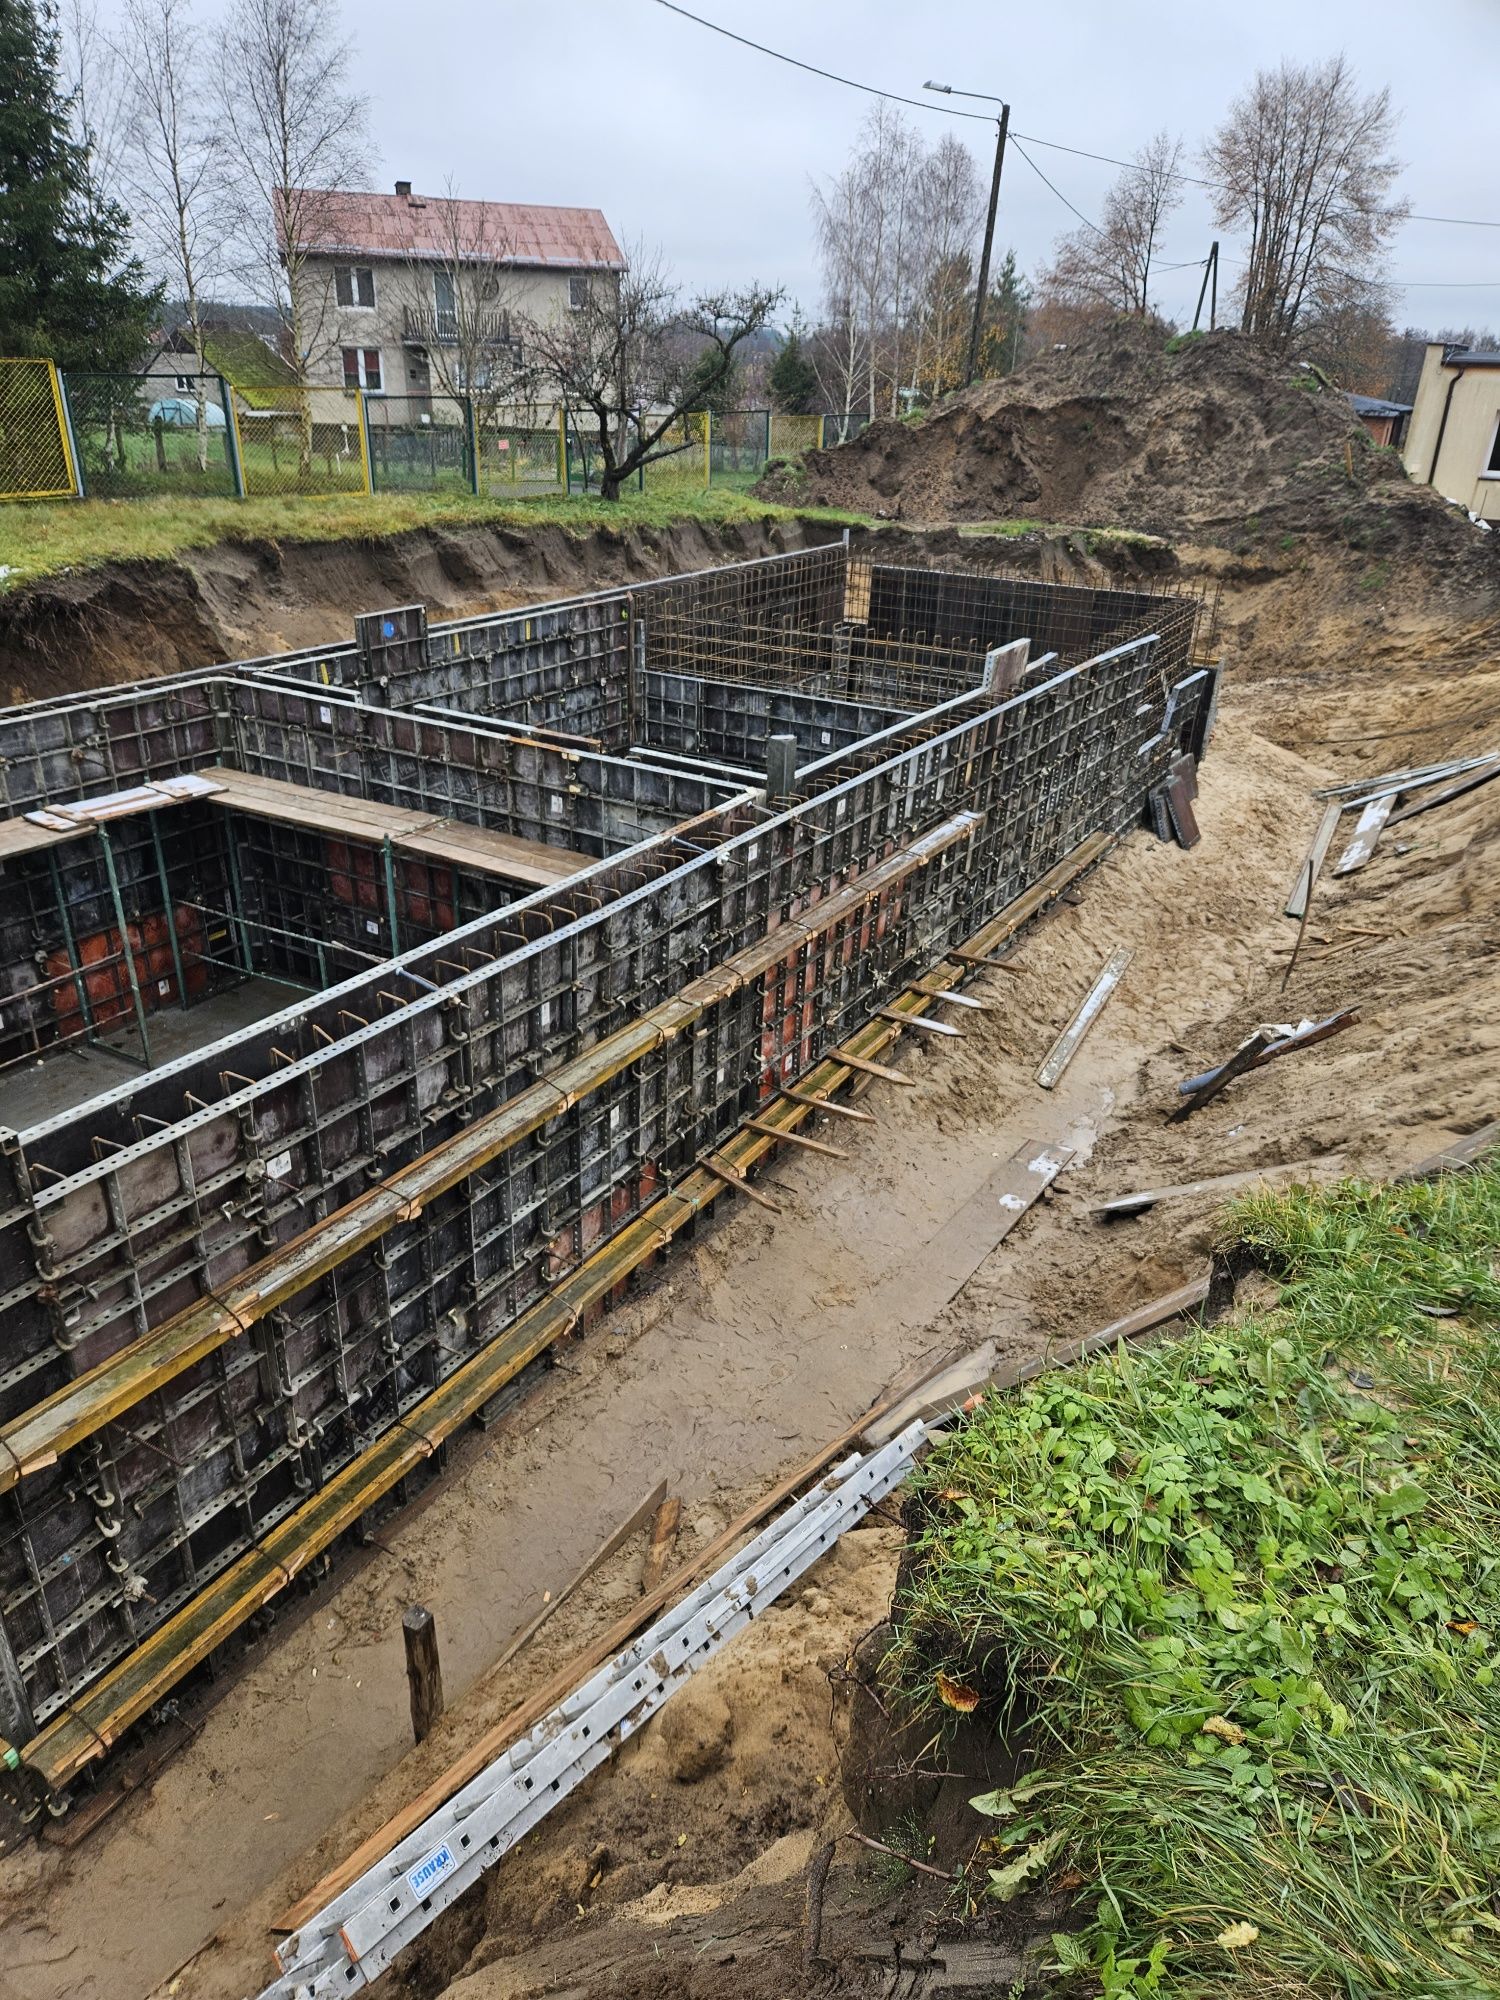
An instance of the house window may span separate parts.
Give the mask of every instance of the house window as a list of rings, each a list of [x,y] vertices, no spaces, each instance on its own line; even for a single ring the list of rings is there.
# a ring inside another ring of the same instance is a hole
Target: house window
[[[373,309],[376,302],[373,270],[368,267],[342,267],[335,267],[335,285],[337,302],[340,307],[366,309]]]
[[[343,348],[342,354],[345,390],[363,389],[375,392],[382,391],[381,353],[378,349],[358,348]]]
[[[590,280],[584,275],[570,275],[568,283],[568,303],[570,309],[576,311],[581,310],[588,304],[590,296]]]
[[[195,378],[190,375],[180,375],[175,376],[175,388],[181,394],[191,394],[195,385]]]
[[[1482,477],[1500,479],[1500,413],[1497,413],[1495,428],[1492,434],[1490,445]]]

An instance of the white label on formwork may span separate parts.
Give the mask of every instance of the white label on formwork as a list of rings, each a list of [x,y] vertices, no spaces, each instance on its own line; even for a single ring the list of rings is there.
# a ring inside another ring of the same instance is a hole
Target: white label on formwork
[[[266,1163],[266,1170],[269,1177],[282,1180],[289,1174],[291,1166],[291,1150],[285,1150],[270,1158]]]
[[[170,994],[171,988],[170,979],[163,978],[158,981],[158,991],[159,995],[164,997]]]
[[[321,704],[318,709],[318,721],[323,724],[332,724],[333,712],[331,706]]]
[[[366,919],[366,928],[367,932],[373,935],[378,935],[379,929],[378,923],[374,920],[370,919]]]
[[[550,800],[550,810],[554,816],[562,814],[564,807],[564,802],[561,794],[552,794]]]
[[[436,1885],[456,1868],[456,1860],[446,1841],[407,1873],[406,1879],[411,1892],[418,1900],[426,1900]]]

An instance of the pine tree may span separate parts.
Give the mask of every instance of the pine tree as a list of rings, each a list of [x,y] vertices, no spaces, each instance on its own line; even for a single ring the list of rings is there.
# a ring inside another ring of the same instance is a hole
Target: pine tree
[[[1018,269],[1014,249],[1008,249],[998,272],[992,278],[980,345],[978,373],[984,378],[1008,374],[1018,365],[1024,349],[1026,324],[1032,302],[1031,287]]]
[[[778,410],[789,413],[809,413],[818,406],[819,384],[816,369],[804,346],[798,326],[794,324],[785,339],[769,371],[767,385],[772,404]]]
[[[33,0],[0,0],[0,353],[49,356],[64,368],[122,371],[137,367],[162,301],[160,288],[151,288],[139,259],[129,253],[129,220],[118,204],[92,194],[85,151],[69,134],[67,105],[58,82],[58,39],[51,10]]]

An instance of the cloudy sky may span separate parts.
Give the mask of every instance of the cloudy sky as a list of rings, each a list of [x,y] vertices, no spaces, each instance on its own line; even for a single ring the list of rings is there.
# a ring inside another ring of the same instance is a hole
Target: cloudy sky
[[[463,195],[602,207],[620,239],[659,245],[688,287],[762,277],[814,309],[819,295],[809,216],[810,184],[841,167],[872,100],[733,44],[648,0],[424,0],[344,0],[344,21],[356,44],[357,83],[371,98],[378,186],[401,176],[434,193],[451,177]],[[1404,193],[1420,215],[1500,221],[1500,189],[1484,166],[1500,119],[1500,0],[1451,0],[1433,17],[1404,0],[1259,0],[1248,8],[1149,0],[770,0],[684,0],[694,12],[805,61],[917,99],[927,78],[1009,97],[1017,133],[1124,158],[1163,126],[1195,149],[1257,67],[1348,52],[1366,88],[1390,87],[1399,111]],[[1412,220],[1402,230],[1390,267],[1405,288],[1397,319],[1429,328],[1500,323],[1500,230]],[[1074,216],[1013,150],[1002,189],[998,239],[1034,270]],[[1034,162],[1085,215],[1095,214],[1113,168],[1031,144]],[[1169,226],[1166,263],[1202,259],[1215,230],[1202,190],[1191,190]],[[993,128],[951,120],[935,107],[905,113],[930,139],[955,129],[972,145],[988,179]],[[1190,320],[1200,272],[1188,268],[1163,279],[1160,300],[1167,313]]]

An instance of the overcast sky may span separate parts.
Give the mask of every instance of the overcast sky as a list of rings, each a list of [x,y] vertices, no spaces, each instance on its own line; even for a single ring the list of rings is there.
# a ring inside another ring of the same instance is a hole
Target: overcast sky
[[[873,100],[741,48],[647,0],[370,0],[344,3],[345,24],[357,44],[357,83],[370,95],[378,187],[409,177],[419,191],[439,192],[450,175],[465,196],[601,207],[621,240],[659,245],[687,287],[768,279],[814,311],[819,291],[809,220],[810,183],[839,169]],[[1500,119],[1500,0],[1451,0],[1434,15],[1406,0],[1260,0],[1243,7],[1159,0],[746,0],[684,0],[694,12],[803,60],[918,99],[927,78],[1009,97],[1017,132],[1124,158],[1163,126],[1195,150],[1257,67],[1348,52],[1365,88],[1390,87],[1398,110],[1404,193],[1419,213],[1500,221],[1500,189],[1485,166]],[[1409,221],[1390,262],[1404,289],[1396,319],[1429,328],[1500,322],[1500,230]],[[997,238],[1033,271],[1074,218],[1013,150],[1006,165]],[[1028,147],[1039,167],[1085,215],[1095,214],[1114,169],[1067,153]],[[1169,225],[1165,263],[1201,259],[1215,230],[1202,190],[1191,190]],[[988,181],[994,130],[947,119],[940,108],[905,113],[932,140],[949,128],[968,139]],[[1159,300],[1169,314],[1190,321],[1200,272],[1186,269],[1163,278]]]

